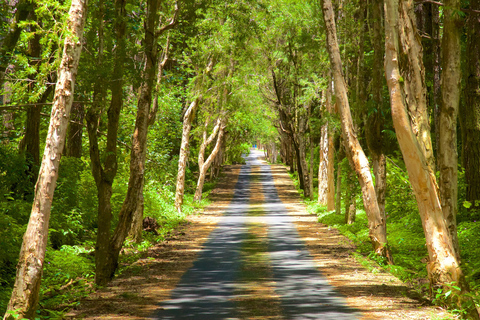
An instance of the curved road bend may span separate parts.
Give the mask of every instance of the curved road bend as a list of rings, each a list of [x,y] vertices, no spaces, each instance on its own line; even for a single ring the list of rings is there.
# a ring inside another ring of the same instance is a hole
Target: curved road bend
[[[239,268],[241,264],[240,253],[243,242],[247,234],[247,228],[250,193],[249,189],[252,166],[258,166],[265,199],[263,206],[265,214],[262,218],[268,229],[268,253],[275,286],[275,293],[279,296],[283,318],[288,320],[293,319],[333,319],[337,320],[356,319],[360,317],[359,311],[348,307],[343,299],[326,280],[316,268],[312,259],[297,232],[292,218],[279,198],[273,180],[269,165],[262,164],[258,159],[264,152],[252,150],[241,170],[235,189],[234,196],[217,227],[210,235],[192,268],[185,273],[171,295],[171,299],[161,304],[153,319],[190,319],[201,320],[240,319],[235,301],[235,291],[238,287]]]

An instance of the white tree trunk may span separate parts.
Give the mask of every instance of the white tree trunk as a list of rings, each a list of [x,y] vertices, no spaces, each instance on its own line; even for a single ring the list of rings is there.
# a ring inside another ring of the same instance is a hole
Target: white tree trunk
[[[328,174],[327,170],[328,166],[328,151],[329,153],[328,144],[328,124],[324,124],[321,128],[320,148],[319,153],[320,158],[319,162],[318,181],[318,204],[325,205],[327,204],[328,182]]]
[[[414,55],[420,50],[421,44],[415,35],[414,24],[412,18],[413,5],[412,1],[385,0],[385,30],[386,34],[385,47],[385,67],[387,83],[389,90],[393,122],[413,190],[416,197],[425,235],[426,245],[429,255],[427,269],[430,280],[434,285],[444,286],[445,290],[450,290],[449,286],[453,282],[459,286],[464,293],[468,290],[468,286],[463,275],[442,210],[432,162],[425,146],[431,144],[422,132],[413,131],[423,126],[417,124],[413,126],[411,122],[417,120],[408,117],[407,104],[412,101],[405,98],[410,91],[404,91],[407,84],[402,85],[406,80],[406,76],[401,77],[398,52]],[[419,58],[415,56],[410,60],[408,66],[402,66],[402,70],[417,70],[409,74],[422,74],[423,65],[420,58],[417,64],[411,62]],[[473,307],[468,310],[468,319],[479,319],[477,310]],[[417,105],[417,110],[426,110],[426,106]],[[418,119],[423,119],[428,116],[424,114]],[[414,42],[405,40],[413,38]],[[415,79],[409,85],[413,86]],[[420,78],[418,83],[424,83]],[[420,88],[417,92],[425,91]],[[461,301],[466,297],[460,297]]]
[[[364,206],[368,218],[369,230],[369,236],[373,246],[375,253],[386,258],[389,263],[393,263],[388,247],[386,233],[386,217],[381,212],[378,205],[375,191],[368,161],[358,140],[354,129],[347,94],[347,90],[344,78],[342,74],[342,64],[336,34],[336,28],[334,18],[333,8],[331,0],[323,0],[323,11],[326,28],[327,42],[327,50],[329,54],[331,67],[335,86],[335,95],[342,126],[342,133],[344,138],[346,153],[351,163],[353,162],[359,182],[361,186]]]
[[[220,149],[224,133],[225,126],[221,120],[220,127],[218,133],[216,144],[212,152],[207,159],[199,169],[200,170],[197,185],[196,191],[194,196],[194,200],[198,202],[201,200],[202,196],[203,187],[207,170],[208,170],[211,164],[217,155]]]
[[[177,180],[176,187],[175,202],[175,206],[176,210],[180,213],[183,202],[185,179],[186,165],[188,157],[189,141],[191,127],[199,101],[199,97],[191,103],[184,116],[183,121],[182,138],[179,158]]]
[[[73,102],[75,81],[82,47],[83,32],[86,16],[87,0],[72,0],[67,25],[67,36],[65,40],[62,60],[59,69],[50,123],[43,157],[38,179],[36,185],[32,210],[26,232],[23,239],[17,270],[15,283],[7,311],[14,311],[23,318],[34,318],[36,307],[38,303],[40,286],[47,243],[48,228],[52,202],[58,176],[59,165],[64,146],[70,111]],[[7,313],[4,319],[15,319]]]

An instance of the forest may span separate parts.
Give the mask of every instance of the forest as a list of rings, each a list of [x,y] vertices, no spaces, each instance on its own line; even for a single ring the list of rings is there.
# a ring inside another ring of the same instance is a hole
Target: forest
[[[136,254],[163,240],[189,216],[208,204],[208,196],[224,165],[242,163],[253,144],[264,150],[269,163],[285,163],[309,209],[323,223],[337,228],[355,243],[359,254],[372,260],[437,303],[468,319],[479,319],[477,308],[480,304],[480,60],[480,0],[301,0],[4,0],[0,4],[0,313],[7,319],[59,319],[83,297],[111,281]],[[143,218],[150,217],[159,227],[155,233],[143,231]]]

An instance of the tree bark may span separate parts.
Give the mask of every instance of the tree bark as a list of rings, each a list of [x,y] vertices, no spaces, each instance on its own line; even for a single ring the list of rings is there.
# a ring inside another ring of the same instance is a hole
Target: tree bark
[[[460,10],[460,0],[445,0],[443,36],[442,41],[442,71],[441,83],[442,89],[441,93],[442,99],[441,103],[440,118],[438,154],[438,169],[440,173],[439,182],[440,197],[442,205],[442,209],[452,240],[457,259],[460,263],[460,250],[458,241],[456,220],[458,196],[458,177],[457,134],[457,119],[460,100],[461,80],[461,44],[460,42],[462,22],[458,13]]]
[[[318,203],[326,205],[329,212],[335,210],[335,185],[334,162],[335,153],[334,142],[334,129],[327,119],[325,124],[321,128],[320,151],[319,173],[318,182],[319,183],[318,190]],[[327,113],[325,118],[330,119],[333,115],[334,111],[334,107],[332,103],[332,82],[329,76],[329,79],[326,92],[326,111]]]
[[[155,82],[157,57],[156,34],[158,19],[158,0],[149,0],[147,3],[147,15],[145,25],[145,37],[143,41],[145,55],[146,57],[145,61],[137,106],[137,112],[133,137],[130,161],[130,174],[127,192],[125,199],[119,213],[119,221],[112,236],[104,265],[100,269],[101,274],[96,274],[96,280],[107,281],[111,280],[118,266],[118,260],[121,249],[131,227],[134,213],[137,208],[137,202],[143,190],[142,186],[144,178],[147,143],[148,126],[148,122],[152,100],[152,93]]]
[[[30,218],[21,248],[15,283],[10,301],[4,319],[14,319],[13,315],[8,315],[8,311],[15,311],[22,318],[34,318],[39,296],[40,285],[47,243],[48,229],[51,207],[58,174],[58,168],[65,141],[66,131],[68,124],[70,110],[72,105],[76,75],[82,47],[83,32],[86,16],[87,0],[73,0],[70,8],[62,60],[59,69],[49,129],[47,136],[45,149],[39,176],[35,190],[35,195]]]
[[[135,243],[140,243],[143,239],[143,226],[144,204],[144,180],[141,185],[141,190],[136,209],[132,221],[132,225],[130,229],[129,235]],[[163,51],[163,56],[157,65],[157,77],[156,86],[158,91],[161,84],[163,69],[168,60],[169,56],[169,48],[170,44],[169,37],[167,37],[167,42]],[[150,109],[148,119],[148,127],[154,124],[156,119],[156,115],[158,110],[158,92],[155,92],[153,99],[152,107]],[[178,6],[176,6],[175,14],[170,23],[175,23],[176,15],[178,11]],[[164,30],[165,27],[160,30]],[[157,32],[157,36],[159,35]]]
[[[352,224],[355,222],[356,216],[356,202],[355,191],[354,174],[352,169],[348,167],[347,180],[347,190],[345,198],[345,223],[348,224]]]
[[[310,139],[309,148],[310,152],[309,161],[309,184],[310,196],[310,200],[313,200],[313,189],[314,191],[313,182],[313,175],[314,169],[313,171],[314,161],[314,151],[313,140],[310,134],[309,141]]]
[[[335,210],[335,214],[340,215],[341,213],[341,201],[342,191],[341,187],[342,183],[342,167],[341,163],[345,157],[345,154],[344,149],[341,142],[339,148],[337,152],[337,172],[336,189]]]
[[[145,181],[143,179],[141,186],[141,191],[138,199],[137,200],[137,206],[132,219],[132,224],[128,236],[137,244],[142,242],[143,238],[143,227],[144,203],[144,193],[143,195],[144,185]]]
[[[29,165],[28,172],[31,176],[33,183],[37,182],[38,176],[38,169],[40,165],[40,125],[42,105],[41,104],[46,102],[48,97],[53,90],[54,86],[49,86],[44,93],[38,102],[40,104],[32,106],[27,109],[27,116],[25,130],[25,135],[19,147],[21,149],[25,148],[26,156],[27,161],[28,159]]]
[[[419,41],[415,34],[415,27],[413,23],[411,9],[413,5],[412,1],[385,0],[385,15],[386,47],[385,65],[387,84],[389,88],[393,122],[409,176],[410,181],[416,197],[425,234],[426,244],[429,255],[429,260],[427,268],[431,284],[443,286],[447,290],[449,284],[455,281],[464,294],[469,289],[456,256],[451,237],[443,215],[438,193],[435,176],[429,156],[425,148],[430,142],[425,140],[427,136],[422,132],[415,132],[416,129],[426,128],[418,125],[412,126],[412,121],[426,119],[426,107],[421,105],[415,105],[418,110],[425,112],[418,119],[414,113],[411,120],[408,115],[407,110],[412,110],[412,106],[408,107],[405,103],[415,103],[412,99],[405,96],[414,92],[408,90],[406,81],[410,81],[413,75],[421,76],[423,68],[421,57],[416,56],[421,50]],[[411,85],[417,85],[418,93],[425,92],[422,79],[413,79]],[[470,307],[469,316],[473,319],[479,319],[476,309]],[[400,68],[399,63],[407,63],[410,65]],[[408,55],[402,57],[401,62],[399,59],[400,55]],[[421,98],[418,94],[415,98]]]
[[[32,185],[38,180],[38,169],[40,165],[40,123],[42,107],[41,103],[45,103],[49,95],[53,90],[53,86],[48,86],[46,90],[38,102],[39,105],[32,106],[27,109],[27,117],[25,127],[25,135],[19,147],[22,150],[24,146],[26,154],[25,154],[28,165],[27,174],[31,176]],[[40,36],[36,33],[29,41],[29,55],[32,57],[39,58],[41,54]],[[33,92],[39,60],[30,63],[35,67],[35,72],[29,75],[30,83],[28,86],[29,91]],[[31,32],[35,32],[37,28],[32,26],[31,28]],[[34,16],[36,21],[36,16]]]
[[[318,198],[317,203],[323,205],[327,205],[328,183],[328,169],[329,161],[328,156],[329,148],[328,123],[325,123],[321,128],[321,132],[319,154],[319,160],[318,183]]]
[[[187,163],[188,155],[190,133],[193,120],[195,116],[196,111],[199,101],[198,96],[190,105],[185,114],[183,118],[182,140],[180,150],[176,188],[175,201],[175,206],[176,210],[180,213],[184,195],[185,175]]]
[[[383,78],[383,68],[373,68],[372,73],[372,96],[376,110],[366,117],[365,122],[366,123],[365,130],[366,142],[372,158],[373,173],[375,177],[375,190],[380,211],[385,215],[386,184],[386,162],[384,141],[382,132],[384,127],[383,102],[382,90],[384,85]],[[372,17],[371,21],[372,38],[374,50],[374,58],[373,65],[379,66],[383,64],[384,51],[383,35],[383,1],[379,0],[375,0],[372,4]]]
[[[467,185],[466,192],[466,200],[472,204],[472,208],[480,209],[480,111],[480,74],[480,43],[477,36],[480,32],[480,15],[476,14],[470,14],[467,23],[466,29],[467,33],[466,68],[465,104],[461,106],[463,108],[460,114],[462,120],[463,154],[463,163],[465,170],[465,176]],[[470,9],[480,11],[480,0],[470,0]]]
[[[83,123],[85,115],[85,109],[83,104],[78,102],[73,104],[71,118],[75,122],[70,122],[67,135],[67,141],[66,156],[70,157],[81,158],[82,154],[83,128]]]
[[[386,218],[381,212],[378,205],[372,178],[368,161],[358,140],[354,131],[347,94],[345,82],[342,73],[342,68],[340,54],[336,37],[336,30],[332,5],[331,0],[323,0],[322,6],[326,27],[327,45],[335,87],[336,101],[341,119],[342,129],[347,155],[353,164],[361,186],[364,206],[369,222],[369,236],[376,254],[386,258],[389,263],[393,263],[390,252],[388,248],[386,233]]]
[[[123,80],[125,53],[125,31],[126,27],[125,14],[126,0],[115,0],[115,35],[118,45],[114,57],[113,80],[111,85],[112,97],[107,114],[108,121],[107,128],[107,142],[105,150],[105,159],[102,164],[98,142],[97,134],[101,104],[104,92],[99,81],[95,87],[94,104],[88,111],[86,116],[90,147],[89,149],[91,161],[92,173],[96,183],[98,200],[98,225],[95,252],[95,261],[96,271],[95,282],[99,285],[105,285],[110,279],[104,275],[110,271],[103,270],[108,263],[109,246],[112,215],[111,197],[113,192],[112,187],[117,171],[117,140],[120,112],[123,105]],[[99,38],[103,38],[100,31]],[[101,49],[99,53],[101,58]]]

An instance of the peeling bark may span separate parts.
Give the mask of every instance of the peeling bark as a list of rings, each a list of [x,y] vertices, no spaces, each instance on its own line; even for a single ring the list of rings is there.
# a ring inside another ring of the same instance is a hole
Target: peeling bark
[[[342,66],[338,44],[336,36],[336,30],[332,5],[331,0],[323,0],[322,6],[326,28],[327,40],[327,49],[329,54],[332,72],[335,85],[335,95],[342,126],[342,132],[347,156],[354,166],[362,191],[363,201],[369,224],[369,236],[376,254],[386,258],[389,263],[393,263],[388,247],[386,233],[386,217],[381,212],[378,205],[372,178],[368,161],[360,145],[353,127],[353,123],[348,100],[345,80],[342,74]]]
[[[73,0],[70,9],[67,24],[68,31],[65,40],[62,60],[59,69],[49,129],[47,136],[45,149],[38,180],[35,189],[35,195],[29,222],[24,236],[19,259],[14,287],[4,319],[14,319],[13,315],[8,315],[8,311],[15,311],[22,318],[34,318],[39,296],[40,285],[47,242],[48,228],[52,202],[58,176],[58,169],[62,152],[64,147],[66,134],[73,97],[78,64],[82,48],[83,30],[86,18],[87,0]]]
[[[195,116],[196,110],[200,99],[196,98],[190,105],[184,115],[183,120],[182,138],[178,166],[178,170],[176,187],[175,202],[175,206],[176,210],[180,213],[184,195],[185,175],[188,156],[189,142],[191,128],[193,120]]]
[[[429,259],[427,269],[431,283],[437,286],[444,286],[445,290],[453,282],[457,283],[463,294],[469,289],[457,258],[449,231],[443,215],[434,173],[429,152],[425,152],[425,146],[430,144],[425,140],[428,135],[414,130],[421,128],[426,129],[425,126],[416,125],[412,127],[412,121],[426,119],[426,105],[416,105],[417,110],[423,110],[424,114],[417,118],[412,114],[408,115],[407,111],[413,108],[407,104],[417,102],[406,96],[413,92],[406,89],[414,84],[424,86],[422,79],[414,79],[410,76],[403,76],[404,72],[412,71],[415,75],[422,75],[423,63],[416,55],[421,52],[419,40],[416,36],[412,18],[413,1],[385,0],[385,15],[386,47],[385,65],[387,84],[389,89],[392,117],[398,140],[404,159],[414,193],[416,197],[424,230]],[[470,308],[468,312],[471,319],[479,319],[478,314],[475,308]],[[416,93],[421,94],[426,90],[419,87]],[[399,63],[410,64],[400,69]],[[400,60],[401,55],[416,56],[412,58],[403,56]],[[415,82],[409,85],[405,83],[411,80]],[[461,300],[469,300],[463,296],[460,296]]]

